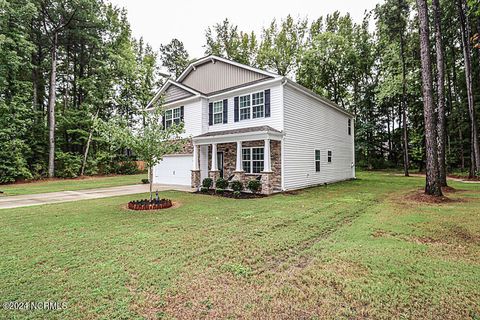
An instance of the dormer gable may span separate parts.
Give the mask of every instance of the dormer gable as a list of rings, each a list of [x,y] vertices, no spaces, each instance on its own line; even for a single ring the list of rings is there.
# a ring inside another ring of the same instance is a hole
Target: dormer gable
[[[205,57],[194,62],[183,72],[177,80],[177,82],[187,86],[203,94],[208,95],[259,82],[279,77],[278,75],[259,69],[248,66],[232,61],[212,55]]]

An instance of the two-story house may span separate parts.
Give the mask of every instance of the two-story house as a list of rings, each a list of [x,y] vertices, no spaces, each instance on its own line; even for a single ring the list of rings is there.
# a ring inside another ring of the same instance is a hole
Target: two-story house
[[[275,192],[295,189],[354,178],[355,174],[354,155],[354,120],[352,114],[335,104],[283,76],[213,56],[207,56],[194,62],[175,80],[169,79],[157,93],[150,103],[149,108],[162,96],[165,113],[163,121],[165,126],[183,121],[190,142],[182,153],[163,157],[163,161],[153,169],[154,183],[199,186],[204,178],[211,177],[215,180],[219,177],[246,182],[250,179],[262,180],[262,192],[268,194]]]

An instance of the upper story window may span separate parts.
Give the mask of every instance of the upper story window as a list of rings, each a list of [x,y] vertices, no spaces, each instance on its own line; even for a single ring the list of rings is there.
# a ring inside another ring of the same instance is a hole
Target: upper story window
[[[316,172],[320,172],[321,165],[321,161],[320,161],[321,159],[320,150],[315,150],[315,168]]]
[[[252,94],[252,112],[253,118],[260,118],[264,117],[264,91]]]
[[[250,95],[239,96],[240,117],[240,120],[243,120],[250,119],[250,110],[251,106]]]
[[[223,101],[213,102],[213,124],[218,124],[223,123]]]
[[[259,92],[242,96],[239,97],[239,102],[240,120],[244,120],[254,118],[252,119],[259,118],[263,118],[265,115],[264,91]]]
[[[327,154],[327,157],[328,163],[332,163],[332,151],[329,150]]]
[[[165,120],[165,127],[167,128],[171,126],[172,126],[173,123],[178,124],[181,122],[181,116],[182,118],[181,111],[181,107],[177,107],[179,108],[170,109],[165,111],[165,116],[164,114]]]
[[[242,148],[242,164],[243,170],[247,173],[261,173],[264,169],[264,147],[259,147],[255,148]]]
[[[348,120],[348,135],[351,135],[352,127],[352,123],[350,122],[352,122],[350,118]]]

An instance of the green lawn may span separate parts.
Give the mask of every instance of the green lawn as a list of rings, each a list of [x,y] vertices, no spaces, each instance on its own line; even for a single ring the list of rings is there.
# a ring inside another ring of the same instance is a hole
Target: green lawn
[[[81,179],[65,179],[49,181],[42,181],[27,183],[4,185],[0,185],[0,191],[3,191],[7,196],[16,195],[34,194],[61,191],[73,191],[77,190],[99,188],[120,186],[127,185],[139,184],[143,178],[147,178],[147,174],[139,174],[135,175],[124,175],[101,177],[85,177]]]
[[[423,178],[406,178],[386,173],[360,173],[357,180],[254,200],[238,200],[176,192],[163,193],[180,204],[177,208],[156,212],[130,212],[122,207],[132,196],[111,198],[0,211],[0,239],[2,255],[0,262],[0,290],[2,301],[63,301],[68,304],[66,310],[53,312],[39,311],[19,312],[0,310],[0,318],[55,319],[199,319],[266,319],[372,318],[377,319],[480,319],[480,185],[452,183],[460,191],[447,195],[456,202],[440,204],[419,204],[406,200],[406,195],[419,189],[424,183]]]

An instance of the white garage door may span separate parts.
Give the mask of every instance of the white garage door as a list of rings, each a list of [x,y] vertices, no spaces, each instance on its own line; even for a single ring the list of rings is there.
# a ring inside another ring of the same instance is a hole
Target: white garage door
[[[154,183],[161,184],[191,185],[191,172],[193,157],[192,155],[180,156],[165,156],[160,164],[156,165],[154,169]]]

